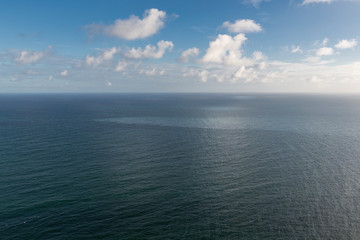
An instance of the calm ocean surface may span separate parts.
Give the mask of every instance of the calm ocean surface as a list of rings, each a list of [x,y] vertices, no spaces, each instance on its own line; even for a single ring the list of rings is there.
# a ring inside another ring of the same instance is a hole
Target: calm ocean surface
[[[0,95],[0,239],[207,239],[360,239],[360,96],[269,95],[219,94],[87,94],[19,95]]]

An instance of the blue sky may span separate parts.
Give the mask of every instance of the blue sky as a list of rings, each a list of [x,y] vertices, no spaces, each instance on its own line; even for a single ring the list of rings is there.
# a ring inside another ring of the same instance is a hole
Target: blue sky
[[[356,0],[289,0],[277,1],[273,0],[205,1],[97,1],[93,0],[73,1],[21,1],[14,0],[0,2],[0,27],[2,31],[0,42],[0,92],[270,92],[360,92],[360,1]]]

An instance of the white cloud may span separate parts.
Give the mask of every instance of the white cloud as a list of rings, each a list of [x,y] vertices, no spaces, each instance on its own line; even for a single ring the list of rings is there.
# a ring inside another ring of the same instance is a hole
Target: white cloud
[[[253,55],[253,60],[256,61],[260,61],[265,59],[265,58],[262,52],[258,51],[254,51],[252,55]]]
[[[218,82],[222,82],[226,80],[233,83],[237,82],[238,80],[242,80],[247,83],[259,79],[260,75],[264,75],[261,72],[267,71],[268,65],[266,61],[267,58],[259,51],[254,51],[249,58],[242,55],[242,49],[243,43],[247,40],[244,34],[241,33],[233,37],[225,34],[223,35],[218,35],[217,39],[209,43],[209,47],[206,52],[201,61],[201,63],[205,64],[205,71],[197,70],[191,70],[184,74],[184,76],[199,76],[201,81],[205,82],[212,78]],[[215,65],[212,63],[217,63],[220,65]]]
[[[339,41],[335,46],[336,48],[341,49],[347,49],[354,48],[358,43],[356,39],[344,40],[346,39]]]
[[[219,82],[228,82],[233,83],[241,81],[243,83],[254,82],[246,88],[252,88],[252,86],[260,86],[257,84],[268,84],[267,89],[292,89],[295,91],[306,91],[315,86],[321,87],[321,91],[332,89],[336,89],[336,84],[343,84],[345,87],[344,79],[346,79],[346,84],[355,84],[354,81],[360,76],[360,72],[356,67],[360,65],[352,65],[340,67],[326,64],[334,63],[334,59],[324,60],[321,57],[335,54],[335,50],[325,45],[329,43],[327,39],[319,43],[319,47],[313,56],[309,56],[301,63],[297,63],[274,61],[268,61],[266,57],[260,52],[255,51],[251,57],[247,58],[242,55],[242,48],[244,39],[236,41],[236,36],[232,37],[227,35],[219,35],[215,40],[210,42],[207,50],[200,63],[204,63],[199,68],[186,69],[183,74],[184,77],[194,76],[203,82],[208,82],[212,80]],[[295,45],[289,49],[293,52],[300,52],[301,48]],[[228,61],[229,55],[236,56],[237,61]],[[314,85],[306,84],[306,82],[316,84]],[[294,83],[298,88],[293,88]]]
[[[321,61],[321,58],[318,56],[310,56],[302,60],[305,62],[310,63],[317,63]]]
[[[250,82],[254,80],[254,79],[258,77],[257,73],[256,72],[253,68],[246,68],[245,66],[241,66],[233,75],[233,81],[236,81],[237,79],[241,79],[245,81],[246,82]]]
[[[227,80],[230,82],[235,82],[238,80],[234,78],[234,72],[230,72],[232,71],[231,69],[221,68],[197,68],[199,69],[191,68],[186,68],[188,69],[183,69],[183,77],[194,77],[192,76],[198,77],[200,81],[204,83],[209,81],[210,80],[214,80],[219,83],[221,83]]]
[[[68,76],[68,70],[65,70],[61,72],[60,75],[63,76]]]
[[[326,46],[329,41],[329,39],[328,38],[324,38],[323,42],[322,40],[322,45],[325,46]]]
[[[262,77],[260,81],[263,83],[270,83],[272,82],[278,78],[279,78],[279,74],[280,76],[279,72],[271,72],[267,73],[263,78]]]
[[[334,54],[334,50],[332,48],[328,47],[323,47],[319,49],[318,49],[316,53],[317,56],[327,56],[332,55]]]
[[[128,63],[124,60],[120,60],[116,66],[115,69],[116,72],[120,72],[125,70],[128,65]]]
[[[333,59],[329,60],[322,60],[320,56],[310,56],[302,60],[305,62],[310,63],[308,64],[319,65],[323,65],[327,64],[332,63],[336,60]]]
[[[264,55],[258,51],[253,52],[252,58],[249,58],[242,56],[242,50],[241,48],[243,44],[247,39],[244,34],[239,34],[233,37],[229,35],[223,34],[225,35],[218,35],[217,39],[209,43],[209,47],[206,51],[206,53],[203,57],[201,61],[203,63],[216,63],[228,66],[233,66],[237,67],[242,66],[252,66],[256,64],[261,64],[259,65],[266,66],[265,65],[258,62],[265,59]]]
[[[227,21],[222,24],[222,27],[226,28],[229,32],[234,33],[243,33],[258,32],[262,31],[262,29],[260,25],[256,23],[252,20],[248,19],[244,19],[240,20],[237,20],[233,23],[231,23]]]
[[[194,47],[192,48],[190,48],[182,52],[182,53],[179,59],[180,62],[188,62],[190,58],[193,58],[199,55],[199,51],[200,52],[198,48]]]
[[[211,76],[211,78],[215,79],[216,81],[220,83],[223,82],[225,77],[222,75],[216,74],[218,73],[213,73]]]
[[[264,61],[258,64],[258,68],[261,70],[264,70],[268,68],[268,63]]]
[[[205,70],[204,70],[200,72],[199,71],[199,75],[201,82],[207,82],[208,80],[208,78],[209,72]]]
[[[184,75],[182,76],[187,77],[192,76],[196,76],[200,78],[200,81],[204,83],[208,81],[209,75],[209,71],[207,70],[195,69],[191,68],[184,71],[186,72],[182,74]]]
[[[51,74],[48,79],[48,80],[52,81],[50,80],[53,80],[53,76]]]
[[[30,51],[24,50],[20,52],[20,56],[15,59],[15,61],[21,64],[29,64],[37,62],[39,60],[47,55],[49,51],[48,50],[42,51]]]
[[[148,45],[144,49],[140,48],[134,49],[136,48],[132,48],[125,53],[125,57],[133,59],[145,59],[147,58],[158,59],[162,58],[166,51],[167,50],[171,51],[174,45],[171,41],[164,41],[162,40],[157,43],[157,48],[156,46]]]
[[[292,46],[291,52],[294,53],[302,53],[303,52],[301,48],[299,47],[301,46]]]
[[[303,5],[305,5],[315,3],[330,3],[334,1],[332,0],[304,0],[302,4]]]
[[[150,69],[152,70],[147,70],[143,69],[138,72],[141,74],[143,74],[149,76],[159,76],[159,75],[161,76],[165,74],[165,71],[163,70],[158,70],[155,68]]]
[[[113,24],[106,26],[101,25],[97,24],[89,25],[85,27],[92,35],[100,33],[110,36],[128,40],[133,40],[146,38],[155,34],[164,26],[164,21],[166,17],[166,12],[154,8],[146,10],[142,20],[138,16],[132,15],[127,19],[117,19]]]
[[[242,55],[241,50],[242,45],[247,39],[244,34],[239,34],[234,37],[225,34],[223,35],[218,35],[216,40],[209,43],[209,47],[206,52],[202,59],[202,62],[207,63],[219,63],[227,65],[238,65],[243,62],[241,58]]]
[[[117,47],[112,47],[114,48],[107,49],[102,52],[96,57],[95,57],[88,55],[86,56],[85,61],[86,65],[89,66],[96,67],[104,63],[105,62],[113,60],[115,54],[119,52],[119,49],[115,48]]]

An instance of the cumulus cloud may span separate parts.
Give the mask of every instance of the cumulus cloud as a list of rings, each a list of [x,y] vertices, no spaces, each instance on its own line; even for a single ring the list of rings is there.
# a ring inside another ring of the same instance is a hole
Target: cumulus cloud
[[[198,48],[194,47],[192,48],[190,48],[182,52],[182,53],[179,59],[177,59],[181,62],[188,62],[190,58],[193,58],[199,55],[199,51],[200,52]]]
[[[214,79],[218,82],[222,82],[227,79],[229,81],[233,83],[242,80],[245,82],[250,82],[260,78],[259,77],[261,72],[267,71],[268,66],[266,57],[259,51],[254,51],[251,57],[244,57],[242,51],[242,46],[247,39],[244,34],[241,33],[233,37],[225,34],[223,35],[218,35],[217,39],[209,43],[209,47],[206,51],[206,54],[201,58],[201,63],[206,64],[213,64],[211,65],[205,65],[206,69],[206,72],[192,70],[186,73],[187,76],[199,76],[201,81],[205,82],[209,79]],[[220,64],[217,67],[214,63]]]
[[[317,56],[327,56],[332,55],[334,54],[334,50],[332,48],[328,47],[323,47],[319,49],[318,49],[316,53]]]
[[[134,59],[148,59],[146,58],[158,59],[162,58],[166,51],[167,50],[171,51],[174,45],[171,41],[164,41],[162,40],[157,43],[157,47],[155,46],[150,45],[150,44],[145,47],[145,49],[139,48],[132,48],[125,53],[125,57],[127,58]]]
[[[247,39],[244,34],[239,34],[234,37],[225,34],[223,35],[218,35],[216,40],[209,43],[209,47],[206,52],[202,59],[202,62],[207,63],[219,63],[227,65],[236,65],[241,64],[242,60],[241,58],[242,54],[241,51],[241,47]]]
[[[303,5],[305,5],[315,3],[330,3],[334,1],[332,0],[304,0],[302,4]]]
[[[16,58],[15,59],[16,62],[22,64],[29,64],[34,63],[46,56],[49,52],[50,47],[48,50],[42,51],[30,51],[24,50],[20,52],[20,56],[19,56]]]
[[[60,75],[63,76],[68,76],[68,70],[65,70],[61,72]]]
[[[354,48],[358,43],[356,39],[344,40],[346,39],[339,41],[335,46],[336,48],[341,49],[347,49]]]
[[[262,31],[262,30],[261,26],[250,19],[244,19],[240,20],[237,20],[233,23],[231,23],[227,21],[222,24],[222,27],[227,29],[229,32],[234,33],[243,33],[258,32]]]
[[[154,8],[146,10],[141,20],[138,16],[132,15],[127,19],[117,19],[113,24],[105,26],[98,24],[94,24],[85,26],[85,29],[88,30],[91,35],[93,35],[101,33],[109,36],[127,40],[133,40],[146,38],[155,34],[162,28],[164,27],[164,23],[166,16],[166,12]]]
[[[113,60],[115,54],[119,52],[120,50],[115,47],[105,50],[102,52],[96,57],[95,57],[88,55],[86,56],[85,61],[86,65],[89,66],[96,67],[104,63],[105,62]]]

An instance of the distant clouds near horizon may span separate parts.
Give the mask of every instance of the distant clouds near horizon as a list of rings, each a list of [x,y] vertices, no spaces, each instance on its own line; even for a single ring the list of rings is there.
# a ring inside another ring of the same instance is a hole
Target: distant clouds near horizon
[[[124,92],[259,92],[360,92],[360,64],[358,42],[360,35],[360,17],[356,16],[359,21],[349,21],[355,11],[341,12],[345,9],[360,9],[359,1],[331,0],[314,0],[292,1],[288,3],[265,0],[251,0],[238,3],[227,1],[220,3],[211,3],[212,12],[202,11],[196,12],[206,1],[201,1],[193,6],[195,10],[182,10],[174,3],[158,2],[156,7],[142,9],[138,6],[123,7],[121,16],[111,19],[101,7],[100,21],[94,20],[85,24],[72,14],[67,21],[74,20],[75,30],[70,24],[62,25],[55,35],[56,39],[50,39],[45,33],[52,31],[60,17],[50,18],[49,26],[32,24],[32,28],[43,34],[22,33],[26,28],[26,24],[13,26],[18,32],[18,39],[7,34],[0,53],[1,85],[2,92]],[[337,18],[329,32],[327,22],[334,15],[340,16],[344,15],[344,19]],[[10,21],[11,17],[3,15],[0,22]],[[85,19],[92,19],[88,9],[84,14]],[[284,12],[283,18],[277,15],[278,11]],[[231,8],[240,8],[239,14]],[[135,10],[142,14],[136,14],[130,11]],[[99,8],[104,4],[98,1]],[[143,2],[144,7],[151,3]],[[113,11],[111,16],[118,15]],[[219,11],[214,10],[214,5]]]

